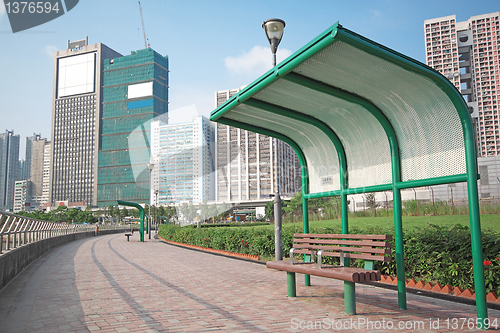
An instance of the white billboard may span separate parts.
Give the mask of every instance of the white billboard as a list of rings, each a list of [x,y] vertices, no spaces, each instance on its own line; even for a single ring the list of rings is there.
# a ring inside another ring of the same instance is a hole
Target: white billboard
[[[143,83],[131,85],[128,86],[128,99],[150,96],[154,95],[153,94],[153,83],[152,81],[150,82]]]
[[[57,98],[73,95],[95,92],[95,65],[96,53],[87,53],[58,59],[58,63]]]

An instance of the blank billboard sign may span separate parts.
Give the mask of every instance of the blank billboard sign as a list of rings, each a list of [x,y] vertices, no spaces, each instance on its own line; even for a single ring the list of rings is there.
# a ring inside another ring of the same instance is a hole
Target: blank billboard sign
[[[88,53],[84,54],[58,59],[58,78],[57,82],[58,86],[58,94],[57,98],[68,96],[95,92],[95,53]]]
[[[151,81],[152,82],[147,82],[138,84],[130,85],[128,87],[128,99],[150,96],[154,95],[153,94],[153,82]]]

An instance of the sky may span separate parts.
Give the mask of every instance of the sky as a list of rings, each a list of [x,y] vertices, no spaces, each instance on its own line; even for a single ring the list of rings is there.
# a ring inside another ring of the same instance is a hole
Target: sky
[[[141,0],[146,37],[151,48],[169,58],[169,123],[189,121],[196,115],[208,116],[215,107],[215,91],[238,88],[251,83],[271,67],[272,55],[262,25],[263,20],[279,18],[286,22],[283,38],[277,52],[277,61],[281,61],[338,21],[346,28],[419,61],[425,62],[424,20],[456,14],[457,22],[468,20],[471,16],[500,11],[500,0],[423,0],[419,1],[397,0],[307,0]],[[124,55],[145,47],[138,0],[81,0],[72,10],[45,24],[17,33],[12,32],[3,2],[0,5],[0,131],[12,130],[21,136],[20,160],[24,158],[26,137],[39,133],[50,140],[52,108],[54,51],[67,49],[67,40],[75,41],[88,37],[89,44],[102,43]]]

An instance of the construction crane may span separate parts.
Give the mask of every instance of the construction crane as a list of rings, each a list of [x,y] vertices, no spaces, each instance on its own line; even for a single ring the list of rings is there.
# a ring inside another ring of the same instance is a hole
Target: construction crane
[[[145,44],[145,48],[149,48],[149,43],[148,45],[145,31],[143,18],[141,5],[140,1],[138,1],[140,12],[142,26],[144,41]]]

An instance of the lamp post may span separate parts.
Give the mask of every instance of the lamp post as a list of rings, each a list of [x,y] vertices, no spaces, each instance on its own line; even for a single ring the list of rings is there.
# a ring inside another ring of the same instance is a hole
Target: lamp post
[[[274,198],[274,209],[275,231],[275,260],[283,260],[282,230],[281,209],[281,204],[279,184],[279,168],[278,141],[275,137],[274,141],[275,143],[275,152],[276,156],[275,160],[276,186],[276,192]],[[282,38],[285,25],[284,21],[280,19],[270,19],[263,22],[262,27],[270,44],[271,50],[273,57],[273,67],[276,66],[276,54],[278,46]]]
[[[157,220],[158,214],[158,190],[155,190],[155,223],[156,227],[155,232],[157,235],[158,231],[158,218]]]
[[[151,196],[152,180],[151,175],[154,167],[154,163],[151,162],[147,164],[147,167],[149,171],[150,175],[150,181],[149,196],[148,194],[149,200],[149,206],[148,204],[149,209],[148,230],[148,234],[149,234],[148,238],[151,239],[151,200]]]

